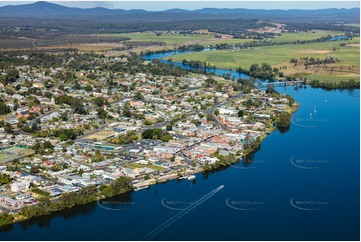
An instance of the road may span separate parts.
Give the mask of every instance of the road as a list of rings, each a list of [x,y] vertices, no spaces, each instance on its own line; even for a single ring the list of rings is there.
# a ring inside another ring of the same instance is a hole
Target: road
[[[21,128],[16,129],[12,132],[16,133],[20,132],[25,134],[29,134],[24,132],[23,133],[22,128],[26,127],[30,125],[35,121],[39,121],[42,118],[55,112],[57,110],[52,110],[47,112],[46,112],[43,114],[37,117],[33,120],[29,120],[31,121],[27,123]]]
[[[227,127],[222,124],[214,114],[214,110],[222,106],[224,106],[228,104],[234,100],[234,99],[242,97],[244,94],[245,93],[241,92],[236,95],[232,97],[228,100],[225,102],[220,103],[208,109],[208,110],[205,112],[211,116],[216,125],[223,129],[227,130]]]

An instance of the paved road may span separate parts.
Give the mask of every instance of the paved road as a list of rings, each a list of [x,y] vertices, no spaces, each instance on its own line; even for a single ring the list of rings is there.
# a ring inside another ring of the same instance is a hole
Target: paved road
[[[52,110],[47,112],[46,112],[43,114],[37,117],[33,120],[29,120],[31,121],[25,124],[22,128],[15,129],[13,132],[16,133],[20,132],[25,134],[29,134],[22,131],[22,129],[24,127],[26,127],[30,125],[35,121],[39,121],[42,118],[55,112],[57,110]]]
[[[227,129],[227,127],[222,124],[214,114],[214,110],[222,106],[224,106],[228,104],[234,100],[234,99],[242,97],[244,94],[245,93],[241,92],[236,95],[232,97],[228,100],[224,102],[218,104],[210,108],[206,111],[207,113],[207,114],[211,115],[211,116],[213,120],[216,124],[218,126],[222,128],[223,129]]]

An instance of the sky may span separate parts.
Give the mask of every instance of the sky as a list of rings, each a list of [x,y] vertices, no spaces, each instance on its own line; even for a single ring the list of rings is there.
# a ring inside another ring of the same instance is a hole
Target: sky
[[[88,8],[99,7],[103,7],[113,9],[143,9],[151,11],[165,10],[167,9],[178,8],[190,10],[205,8],[237,8],[260,9],[314,9],[337,8],[349,8],[360,7],[360,1],[314,1],[310,0],[304,1],[234,1],[212,1],[207,0],[199,1],[136,1],[125,1],[119,0],[121,1],[47,1],[62,5],[72,7]],[[0,1],[0,6],[10,5],[25,4],[36,2],[36,1]]]

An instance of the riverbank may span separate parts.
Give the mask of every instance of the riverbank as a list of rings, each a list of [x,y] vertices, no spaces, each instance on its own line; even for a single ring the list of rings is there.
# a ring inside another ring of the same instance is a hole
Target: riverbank
[[[0,227],[3,226],[31,219],[31,218],[46,215],[55,212],[81,205],[108,198],[116,196],[120,194],[125,193],[133,189],[134,188],[130,185],[131,179],[127,177],[121,177],[116,180],[111,182],[107,187],[103,185],[99,187],[91,186],[83,188],[80,190],[75,192],[64,194],[59,197],[51,199],[48,195],[44,195],[38,198],[38,202],[36,204],[29,206],[14,214],[12,213],[1,213],[2,217],[0,217],[2,220],[0,224]]]

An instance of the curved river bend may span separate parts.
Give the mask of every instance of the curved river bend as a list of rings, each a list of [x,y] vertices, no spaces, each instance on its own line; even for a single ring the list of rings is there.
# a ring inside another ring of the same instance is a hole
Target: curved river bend
[[[272,132],[262,143],[260,150],[255,153],[252,163],[247,166],[241,163],[211,173],[197,174],[195,181],[177,180],[152,186],[148,189],[132,192],[104,201],[80,206],[6,227],[0,234],[1,240],[203,240],[359,240],[360,158],[360,91],[314,89],[307,86],[296,91],[293,87],[278,87],[278,92],[290,94],[302,105],[294,115],[290,129],[282,135],[279,131]],[[248,75],[231,72],[236,77],[247,78]],[[169,54],[147,56],[147,59],[163,57]],[[230,71],[211,69],[218,74]],[[221,185],[225,187],[216,191]],[[174,64],[184,67],[181,63]]]

